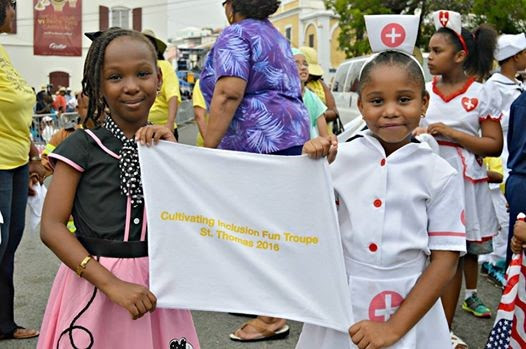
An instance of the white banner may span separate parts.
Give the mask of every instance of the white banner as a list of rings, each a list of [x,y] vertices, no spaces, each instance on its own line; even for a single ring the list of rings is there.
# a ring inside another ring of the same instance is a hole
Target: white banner
[[[158,297],[158,307],[268,315],[310,323],[346,332],[352,323],[350,298],[336,213],[335,203],[326,161],[299,157],[272,156],[202,148],[165,142],[153,147],[138,147],[146,202],[149,234],[150,280],[151,291]]]

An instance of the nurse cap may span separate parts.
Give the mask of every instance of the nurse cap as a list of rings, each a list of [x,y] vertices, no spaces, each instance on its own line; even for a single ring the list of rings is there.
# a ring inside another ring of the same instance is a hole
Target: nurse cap
[[[371,57],[368,62],[362,66],[362,70],[371,61],[380,53],[386,51],[396,51],[404,54],[415,60],[424,75],[424,71],[420,63],[413,55],[419,27],[419,16],[415,15],[364,15],[368,39],[372,50],[376,54]]]
[[[524,33],[514,35],[506,34],[499,36],[495,53],[495,59],[499,62],[511,57],[522,51],[526,49],[526,37]]]
[[[464,51],[468,54],[468,49],[465,41],[462,35],[462,24],[461,17],[460,13],[454,11],[444,10],[440,10],[433,13],[433,18],[435,29],[438,30],[441,28],[447,28],[451,30],[456,34],[460,41]]]
[[[393,50],[402,51],[412,56],[417,37],[419,24],[419,16],[413,15],[365,15],[365,20],[367,33],[371,48],[374,53],[389,50]]]

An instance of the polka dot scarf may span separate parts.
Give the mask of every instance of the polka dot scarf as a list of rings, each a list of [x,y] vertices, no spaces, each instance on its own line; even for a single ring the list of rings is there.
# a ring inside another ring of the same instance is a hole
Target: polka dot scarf
[[[139,161],[137,145],[134,138],[128,139],[120,128],[115,123],[110,116],[107,116],[103,126],[124,144],[119,153],[120,157],[119,163],[120,175],[120,185],[121,193],[126,196],[130,196],[132,205],[135,208],[143,203],[143,190],[141,181]]]

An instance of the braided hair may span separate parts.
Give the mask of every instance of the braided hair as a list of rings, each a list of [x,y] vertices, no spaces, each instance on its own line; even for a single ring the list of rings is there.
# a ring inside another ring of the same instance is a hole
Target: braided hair
[[[101,78],[106,48],[113,40],[119,37],[127,36],[146,43],[151,50],[153,62],[157,63],[157,54],[153,45],[146,36],[136,31],[118,28],[110,28],[95,39],[89,49],[84,66],[84,76],[82,82],[83,93],[89,98],[87,116],[83,123],[84,127],[89,127],[88,123],[91,121],[95,125],[99,125],[103,122],[103,118],[107,105],[101,90]]]
[[[494,57],[494,53],[497,43],[497,32],[490,26],[482,23],[473,33],[465,28],[462,28],[462,37],[468,49],[467,56],[463,64],[464,70],[470,75],[475,75],[481,78],[487,77],[492,69]],[[448,28],[441,28],[435,33],[445,35],[448,39],[454,46],[457,53],[458,52],[464,49],[460,40],[456,33],[452,30]]]
[[[425,83],[425,79],[421,68],[415,60],[406,54],[396,51],[383,51],[370,61],[366,63],[362,70],[360,77],[358,93],[360,94],[365,85],[370,81],[370,76],[371,72],[375,67],[383,65],[394,66],[398,66],[407,71],[409,78],[421,87],[422,95],[426,95]]]

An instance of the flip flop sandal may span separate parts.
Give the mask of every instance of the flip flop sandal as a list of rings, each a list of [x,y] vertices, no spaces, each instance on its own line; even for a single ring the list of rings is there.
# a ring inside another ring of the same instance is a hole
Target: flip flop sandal
[[[243,324],[239,329],[240,330],[244,329],[248,325],[254,327],[261,335],[257,337],[249,339],[242,338],[235,335],[235,332],[230,334],[229,336],[231,340],[241,342],[255,342],[271,340],[277,340],[286,338],[290,334],[290,329],[288,325],[285,325],[281,328],[275,331],[268,330],[262,325],[258,323],[262,320],[254,319]]]
[[[8,334],[0,334],[0,340],[8,340],[17,339],[15,340],[22,339],[28,339],[33,338],[39,336],[40,332],[35,330],[35,333],[26,335],[15,335],[16,332],[20,329],[25,330],[26,328],[19,326],[17,326],[15,330],[12,333]]]
[[[451,333],[452,348],[455,349],[469,349],[468,345],[460,338],[457,336],[452,332]]]

